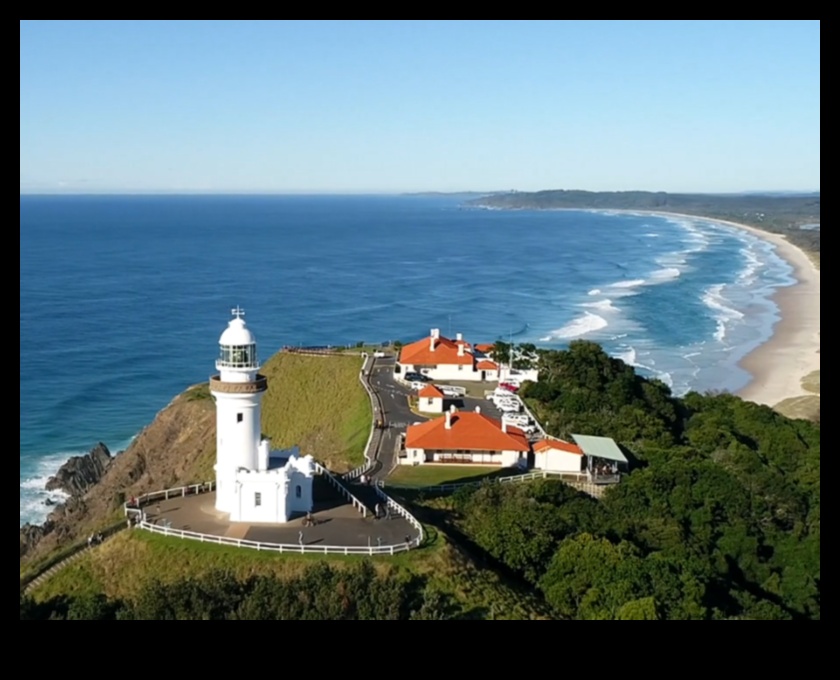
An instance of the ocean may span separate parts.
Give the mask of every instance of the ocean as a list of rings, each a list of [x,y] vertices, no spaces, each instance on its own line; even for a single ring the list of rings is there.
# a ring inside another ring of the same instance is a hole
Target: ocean
[[[645,375],[660,378],[679,396],[689,390],[739,390],[750,378],[736,363],[770,335],[779,312],[770,297],[776,288],[794,284],[791,267],[769,245],[751,234],[706,220],[608,212],[562,211],[500,211],[465,208],[457,198],[414,196],[20,196],[20,523],[42,521],[48,512],[44,482],[70,456],[86,452],[100,440],[118,452],[178,393],[213,373],[218,338],[236,305],[243,306],[264,360],[284,345],[320,345],[419,339],[438,327],[444,335],[462,332],[471,343],[506,339],[560,349],[576,338],[594,340]]]

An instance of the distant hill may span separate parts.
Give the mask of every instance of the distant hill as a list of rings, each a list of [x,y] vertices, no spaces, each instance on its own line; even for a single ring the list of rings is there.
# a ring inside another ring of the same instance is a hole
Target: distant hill
[[[616,192],[594,192],[575,190],[547,190],[536,192],[509,192],[486,195],[468,202],[470,206],[499,209],[529,209],[533,210],[570,209],[648,210],[681,213],[739,222],[786,235],[791,242],[811,252],[820,253],[820,230],[802,230],[800,226],[820,222],[820,192],[808,194],[758,193],[752,194],[671,194],[664,192],[632,191]]]

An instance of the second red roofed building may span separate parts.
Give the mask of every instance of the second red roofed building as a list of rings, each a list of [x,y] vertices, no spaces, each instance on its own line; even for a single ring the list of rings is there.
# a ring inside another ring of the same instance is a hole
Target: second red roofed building
[[[531,448],[525,433],[520,429],[481,413],[477,407],[475,412],[458,411],[453,407],[442,416],[423,423],[411,425],[407,429],[405,443],[406,456],[401,459],[401,463],[411,465],[440,463],[494,465],[502,467],[526,467]]]

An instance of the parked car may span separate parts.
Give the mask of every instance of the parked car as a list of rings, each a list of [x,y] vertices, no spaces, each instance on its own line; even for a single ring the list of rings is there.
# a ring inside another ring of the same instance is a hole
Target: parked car
[[[415,380],[410,382],[410,387],[415,390],[421,390],[425,388],[426,384],[424,382]]]
[[[519,391],[519,385],[509,382],[499,383],[500,388],[510,392],[515,393]]]
[[[376,358],[384,358],[386,357],[386,353],[384,351],[378,350],[373,353],[373,357]]]
[[[428,382],[431,380],[426,376],[415,372],[405,373],[405,379],[408,381],[415,381]]]

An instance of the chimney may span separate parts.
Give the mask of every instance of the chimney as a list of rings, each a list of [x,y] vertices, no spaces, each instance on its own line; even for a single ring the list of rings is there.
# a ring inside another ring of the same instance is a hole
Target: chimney
[[[463,343],[459,343],[461,344],[458,344],[458,348],[457,355],[460,357],[464,356],[464,349],[465,347]]]
[[[480,414],[481,411],[481,407],[478,405],[476,405],[475,409],[475,413]]]
[[[452,414],[449,410],[445,414],[445,429],[450,430],[452,426],[451,419]]]
[[[430,345],[429,349],[433,352],[435,349],[435,338],[433,334],[430,337]]]
[[[436,328],[435,329],[431,329],[431,336],[436,339],[440,339],[440,330]]]
[[[461,341],[463,340],[463,336],[460,332],[456,334],[456,340],[460,342]]]
[[[507,423],[505,419],[503,418],[502,417],[501,425],[501,429],[503,433],[507,433]]]

